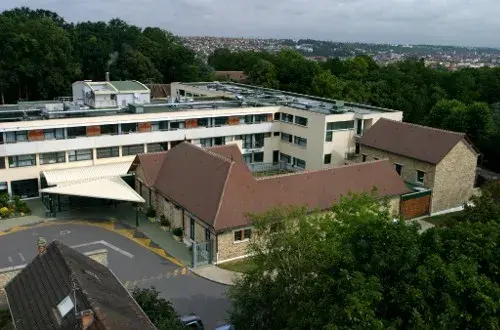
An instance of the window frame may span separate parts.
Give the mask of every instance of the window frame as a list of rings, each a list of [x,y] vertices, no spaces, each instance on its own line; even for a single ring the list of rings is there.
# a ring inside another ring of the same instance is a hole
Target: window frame
[[[421,170],[416,170],[416,182],[420,184],[424,184],[425,180],[425,176],[426,172]],[[422,173],[422,179],[420,182],[419,178],[419,174]]]
[[[96,148],[96,159],[100,159],[111,158],[119,157],[119,147],[117,146],[112,146],[114,147],[110,147]],[[103,155],[102,152],[106,152],[105,151],[110,153],[108,154]]]
[[[37,165],[36,158],[36,154],[26,154],[24,155],[19,155],[9,156],[8,158],[9,168],[15,168],[26,167],[35,166]],[[23,157],[25,158],[20,161],[22,162],[26,162],[30,160],[31,160],[31,164],[27,165],[19,165],[19,161],[20,163],[19,157]],[[31,159],[26,159],[29,155]],[[15,163],[14,167],[12,165]]]
[[[65,163],[66,161],[66,153],[64,152],[48,152],[46,153],[40,153],[39,156],[39,161],[40,165],[44,165],[61,163]],[[45,162],[44,159],[44,158],[49,157],[49,155],[54,155],[56,160],[55,162],[51,162],[49,161]],[[44,157],[44,155],[48,155],[47,156]],[[63,159],[62,160],[62,161],[59,160]]]
[[[293,135],[288,133],[282,132],[281,135],[281,140],[288,143],[293,143],[294,138],[293,138],[294,136]]]
[[[304,148],[307,148],[307,138],[305,138],[298,136],[294,136],[294,144]]]
[[[307,164],[307,162],[306,161],[296,157],[294,157],[293,162],[293,166],[298,168],[305,169]],[[299,162],[304,164],[302,165],[304,166],[299,166]]]
[[[233,230],[233,243],[236,244],[240,243],[247,242],[251,239],[252,235],[252,228],[250,227],[245,227],[247,228],[242,228],[235,230]],[[240,238],[239,240],[236,238],[237,234]]]
[[[73,150],[69,150],[68,153],[68,162],[86,161],[95,159],[94,158],[93,151],[93,149],[77,149]],[[82,158],[83,156],[87,156],[85,155],[90,155],[90,158]],[[71,160],[73,156],[73,158],[75,159]],[[74,155],[70,154],[73,153],[74,153]],[[85,150],[85,153],[81,153],[84,152]],[[81,154],[78,153],[80,152]]]
[[[323,164],[331,164],[332,156],[332,155],[330,152],[329,154],[325,154],[324,156],[324,160]]]
[[[122,146],[122,156],[130,156],[144,153],[144,144],[135,144],[133,145],[126,145]],[[138,153],[136,152],[130,153],[131,148],[138,148],[136,147],[140,147],[139,151],[141,151]],[[125,152],[126,151],[128,152]]]
[[[294,122],[295,124],[303,127],[307,127],[308,125],[308,118],[296,115],[294,118]],[[297,119],[302,120],[306,123],[305,124],[303,123],[299,123]]]

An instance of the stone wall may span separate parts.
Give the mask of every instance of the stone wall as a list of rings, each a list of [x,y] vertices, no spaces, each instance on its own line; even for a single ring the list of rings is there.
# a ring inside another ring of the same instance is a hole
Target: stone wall
[[[217,235],[218,250],[217,259],[216,257],[217,263],[219,263],[233,259],[243,257],[249,254],[247,250],[249,241],[234,242],[234,235],[233,231],[226,231]]]
[[[469,200],[473,193],[476,175],[477,155],[463,140],[452,149],[438,165],[436,171],[436,176],[435,185],[433,190],[432,213],[449,209],[461,206]]]
[[[17,275],[20,271],[26,267],[26,264],[20,265],[13,267],[9,267],[0,269],[0,308],[4,308],[8,307],[7,305],[6,294],[4,289],[7,283]],[[90,258],[106,266],[107,268],[108,264],[107,251],[106,249],[101,249],[83,253]]]
[[[376,158],[381,159],[389,159],[393,163],[402,165],[402,171],[401,176],[403,180],[407,182],[416,183],[417,170],[425,172],[423,187],[431,189],[435,186],[435,177],[436,167],[435,165],[410,158],[394,154],[381,150],[361,145],[360,148],[360,154],[367,156],[365,161],[372,161]],[[362,156],[357,160],[362,163]]]

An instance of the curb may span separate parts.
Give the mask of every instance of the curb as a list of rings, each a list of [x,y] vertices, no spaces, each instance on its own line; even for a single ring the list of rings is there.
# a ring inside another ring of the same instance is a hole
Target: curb
[[[188,268],[189,271],[194,275],[198,277],[209,281],[216,284],[221,285],[230,286],[234,286],[235,284],[234,282],[230,283],[223,282],[216,280],[212,278],[206,277],[197,273],[193,268]]]

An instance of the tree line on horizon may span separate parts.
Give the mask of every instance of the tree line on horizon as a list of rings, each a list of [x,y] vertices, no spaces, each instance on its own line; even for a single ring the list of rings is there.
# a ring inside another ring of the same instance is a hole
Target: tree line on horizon
[[[145,83],[169,83],[175,81],[207,81],[215,79],[214,70],[240,70],[246,73],[249,83],[260,86],[402,110],[406,121],[466,133],[484,156],[484,165],[494,170],[500,170],[500,144],[494,142],[500,141],[500,68],[463,69],[453,72],[443,69],[426,68],[422,60],[412,59],[384,66],[379,65],[367,55],[342,60],[334,57],[321,64],[307,59],[295,50],[285,50],[275,53],[252,51],[242,51],[232,52],[227,49],[218,49],[210,55],[207,64],[171,33],[158,27],[141,28],[116,19],[105,22],[94,22],[68,23],[55,12],[24,7],[0,12],[0,103],[14,103],[20,100],[50,99],[70,94],[72,82],[83,79],[103,80],[108,70],[112,80],[135,79]]]

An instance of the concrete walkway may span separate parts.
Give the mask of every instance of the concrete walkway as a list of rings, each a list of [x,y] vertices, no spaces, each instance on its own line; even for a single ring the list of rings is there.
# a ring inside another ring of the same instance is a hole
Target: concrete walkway
[[[207,265],[200,267],[191,269],[192,272],[204,278],[221,284],[230,285],[234,285],[236,280],[240,279],[244,275],[241,273],[235,272],[223,269],[218,267],[214,265]]]

